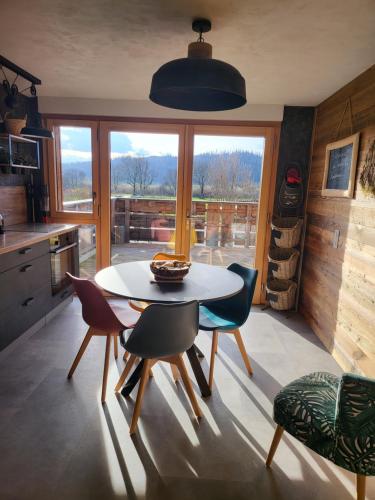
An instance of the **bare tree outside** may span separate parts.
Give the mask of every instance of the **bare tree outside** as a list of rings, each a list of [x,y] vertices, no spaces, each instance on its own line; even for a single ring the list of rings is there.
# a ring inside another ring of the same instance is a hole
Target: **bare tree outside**
[[[209,176],[210,170],[208,161],[204,160],[198,162],[194,165],[193,176],[193,183],[197,184],[199,188],[199,196],[204,197],[206,193],[205,191],[209,180]]]
[[[176,196],[177,190],[177,173],[176,169],[171,169],[171,168],[167,170],[167,171],[164,178],[164,182],[161,187],[162,188],[161,190],[162,194],[166,194],[170,196]]]
[[[139,191],[142,196],[146,193],[153,182],[154,178],[153,173],[148,160],[144,157],[134,158],[135,167],[138,174]]]
[[[125,158],[122,163],[124,170],[124,174],[125,182],[126,182],[130,185],[132,190],[132,194],[135,195],[137,194],[137,185],[139,181],[139,172],[137,164],[133,161],[129,162],[129,161],[125,162]]]

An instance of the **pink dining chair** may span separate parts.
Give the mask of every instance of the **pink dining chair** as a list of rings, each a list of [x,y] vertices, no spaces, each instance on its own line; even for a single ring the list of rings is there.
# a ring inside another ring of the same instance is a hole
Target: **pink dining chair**
[[[111,341],[112,336],[114,339],[114,353],[116,360],[118,356],[118,336],[125,330],[133,327],[138,320],[140,314],[129,308],[116,308],[112,309],[102,294],[101,290],[92,282],[86,279],[77,278],[66,272],[71,280],[78,297],[82,305],[82,314],[84,321],[90,326],[85,336],[68,374],[68,380],[72,377],[75,370],[90,341],[92,336],[106,336],[106,345],[103,376],[101,402],[105,402],[108,372]]]

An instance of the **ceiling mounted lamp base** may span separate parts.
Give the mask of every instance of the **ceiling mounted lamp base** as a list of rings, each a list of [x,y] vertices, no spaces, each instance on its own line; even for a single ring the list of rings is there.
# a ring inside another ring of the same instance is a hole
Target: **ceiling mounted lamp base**
[[[237,69],[230,64],[212,58],[212,46],[204,41],[202,34],[211,30],[211,22],[206,19],[195,19],[192,25],[192,29],[199,33],[198,41],[190,43],[188,49],[188,57],[174,60],[165,64],[153,75],[150,94],[150,100],[160,105],[171,108],[192,111],[220,111],[238,108],[246,104],[246,95],[245,80]]]

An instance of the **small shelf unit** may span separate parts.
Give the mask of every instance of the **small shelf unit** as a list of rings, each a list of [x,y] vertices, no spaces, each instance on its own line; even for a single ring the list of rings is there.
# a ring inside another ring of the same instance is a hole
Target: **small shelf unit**
[[[5,168],[40,169],[39,145],[38,141],[30,139],[25,137],[2,133],[0,136],[0,167]]]

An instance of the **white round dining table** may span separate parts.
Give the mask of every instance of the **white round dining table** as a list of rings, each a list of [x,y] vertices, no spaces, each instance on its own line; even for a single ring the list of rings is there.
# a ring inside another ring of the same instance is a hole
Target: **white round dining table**
[[[158,303],[175,303],[196,300],[201,304],[216,300],[228,298],[239,292],[243,287],[244,283],[241,277],[225,268],[201,263],[192,263],[188,275],[179,283],[156,282],[150,270],[150,261],[135,261],[111,266],[103,269],[96,274],[95,281],[100,287],[111,294],[129,299]],[[200,364],[197,353],[202,354],[194,344],[186,353],[188,357],[197,382],[204,397],[211,395],[211,391]],[[124,396],[128,396],[139,380],[144,360],[141,360],[121,391]]]

